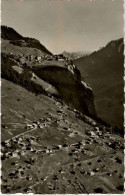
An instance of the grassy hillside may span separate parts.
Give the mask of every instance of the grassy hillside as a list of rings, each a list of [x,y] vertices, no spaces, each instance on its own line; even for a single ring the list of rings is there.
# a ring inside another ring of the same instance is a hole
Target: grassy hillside
[[[3,194],[27,193],[40,194],[78,194],[101,193],[108,194],[112,193],[117,194],[123,193],[123,188],[124,180],[123,175],[124,171],[123,138],[109,133],[103,133],[96,123],[95,127],[85,122],[79,117],[79,113],[67,106],[58,102],[53,99],[43,95],[36,96],[27,90],[9,81],[2,79],[2,129],[1,127],[2,135],[2,151],[1,155],[2,159],[2,175],[1,180],[2,184],[1,188]]]
[[[31,55],[36,56],[43,56],[47,54],[43,51],[35,48],[33,48],[26,46],[21,46],[13,44],[8,40],[1,39],[1,49],[3,53],[7,53],[8,54],[12,53],[17,56],[21,55],[20,56],[26,55],[25,56]]]
[[[12,28],[5,26],[1,26],[1,38],[5,40],[10,40],[11,42],[11,43],[15,44],[16,39],[17,40],[21,40],[25,41],[25,42],[27,46],[28,47],[35,48],[44,52],[47,54],[53,54],[45,48],[39,41],[33,38],[25,37],[22,36]]]
[[[123,129],[123,85],[124,87],[123,79],[124,66],[123,68],[124,61],[123,50],[124,47],[123,44],[123,39],[118,39],[120,40],[112,41],[99,51],[95,52],[90,55],[86,57],[81,58],[75,61],[74,62],[80,71],[82,75],[83,78],[89,83],[93,90],[95,98],[95,104],[98,117],[101,117],[103,120],[112,125]]]

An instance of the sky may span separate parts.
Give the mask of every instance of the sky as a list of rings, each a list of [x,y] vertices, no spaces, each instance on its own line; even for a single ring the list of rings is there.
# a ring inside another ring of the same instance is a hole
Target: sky
[[[105,46],[109,41],[117,39],[123,37],[123,0],[1,0],[2,4],[1,6],[2,16],[2,24],[7,26],[12,27],[19,33],[24,36],[35,38],[39,40],[46,48],[54,54],[63,52],[64,51],[80,51],[91,52],[97,50],[101,47]]]

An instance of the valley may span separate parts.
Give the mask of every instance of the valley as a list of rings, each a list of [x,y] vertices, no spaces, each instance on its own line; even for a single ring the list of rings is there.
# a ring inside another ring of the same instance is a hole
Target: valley
[[[1,100],[2,104],[1,111],[1,158],[2,164],[1,189],[4,194],[26,193],[43,194],[82,194],[99,193],[108,194],[112,193],[123,194],[124,188],[124,140],[121,132],[114,132],[113,127],[98,120],[97,100],[95,95],[94,80],[87,71],[87,64],[85,70],[80,70],[80,66],[74,61],[60,54],[55,56],[36,40],[32,38],[26,38],[21,36],[13,29],[4,26],[2,35],[1,74],[2,79],[1,92]],[[106,87],[98,91],[98,98],[102,98],[102,104],[101,111],[104,104],[101,92],[107,91]],[[120,81],[109,86],[109,91],[117,85],[120,85]],[[102,74],[99,78],[98,87],[101,79]],[[110,77],[114,79],[115,73]],[[84,59],[89,59],[92,54]],[[90,70],[94,73],[94,68]],[[103,96],[105,100],[108,96]],[[107,74],[107,81],[109,78]]]

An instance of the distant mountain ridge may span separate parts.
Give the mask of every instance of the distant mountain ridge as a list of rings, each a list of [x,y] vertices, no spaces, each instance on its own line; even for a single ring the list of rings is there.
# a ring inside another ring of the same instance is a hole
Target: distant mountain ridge
[[[70,58],[70,59],[74,60],[81,57],[86,56],[90,54],[89,52],[82,51],[72,52],[64,51],[62,54],[66,57]]]
[[[11,42],[12,43],[16,45],[17,44],[12,42],[15,41],[13,42],[17,41],[17,42],[21,40],[26,43],[24,44],[28,47],[35,48],[40,50],[46,53],[47,54],[51,55],[53,54],[44,47],[46,46],[44,46],[37,40],[33,38],[25,37],[24,37],[14,30],[13,28],[5,26],[1,26],[1,38],[5,40],[10,40]]]

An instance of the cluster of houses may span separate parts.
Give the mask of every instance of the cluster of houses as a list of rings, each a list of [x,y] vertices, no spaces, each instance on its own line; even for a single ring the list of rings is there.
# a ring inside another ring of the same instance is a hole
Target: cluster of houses
[[[59,119],[54,119],[52,114],[51,113],[47,113],[48,115],[48,117],[44,119],[45,118],[40,118],[38,122],[38,120],[33,122],[32,124],[27,124],[25,128],[25,129],[30,130],[38,128],[42,129],[48,125],[52,122],[56,122],[57,123],[61,120],[63,116],[67,116],[67,115],[60,107],[59,105],[60,110],[57,111],[57,113],[59,117]]]
[[[66,64],[71,64],[72,66],[73,62],[73,61],[68,59],[68,57],[66,57],[62,54],[56,55],[44,55],[40,56],[36,55],[29,55],[21,54],[17,56],[19,57],[14,56],[13,53],[11,53],[7,55],[12,58],[16,58],[19,62],[23,62],[22,63],[26,61],[30,61],[30,62],[34,60],[34,61],[39,62],[46,60],[49,61],[53,61],[66,62]]]
[[[66,57],[62,54],[58,54],[60,55],[55,55],[54,57],[56,62],[57,61],[64,62],[64,61],[68,61],[68,57]]]
[[[52,155],[57,151],[61,149],[68,151],[69,150],[68,156],[73,156],[76,161],[79,161],[78,153],[82,153],[89,156],[93,155],[86,147],[85,149],[85,145],[100,144],[100,139],[98,138],[104,139],[107,141],[105,142],[101,142],[103,143],[103,147],[108,146],[114,149],[114,147],[118,149],[119,149],[124,146],[119,142],[121,141],[116,141],[116,139],[106,133],[106,135],[103,135],[102,129],[96,123],[92,123],[93,129],[86,130],[85,133],[89,137],[80,141],[77,141],[77,139],[75,143],[68,144],[70,143],[64,143],[60,145],[57,144],[57,145],[50,147],[39,145],[40,137],[31,135],[27,136],[23,135],[14,137],[14,138],[8,140],[1,143],[1,159],[4,160],[11,158],[11,165],[16,167],[14,169],[10,169],[10,172],[8,173],[8,177],[12,179],[15,178],[24,178],[24,176],[26,180],[33,180],[33,176],[24,171],[23,167],[19,166],[19,162],[14,160],[16,159],[14,158],[20,158],[20,156],[25,155],[26,155],[25,164],[28,169],[32,169],[32,165],[37,162],[37,158],[36,154],[40,153],[44,155]],[[75,131],[71,126],[71,122],[66,123],[65,118],[61,117],[67,114],[64,110],[62,106],[59,102],[54,103],[56,104],[57,108],[58,108],[56,118],[55,117],[52,113],[47,112],[47,117],[45,118],[41,118],[38,120],[33,122],[31,125],[29,124],[26,125],[26,129],[42,128],[48,124],[55,121],[59,122],[61,120],[63,121],[62,130],[71,131]],[[93,176],[97,174],[101,171],[99,167],[95,168],[93,168],[90,170],[80,172],[85,175]],[[35,155],[34,156],[27,158],[27,153],[30,153],[28,152],[35,153]],[[114,163],[115,162],[121,163],[120,159],[118,158],[114,159]],[[102,159],[99,157],[97,162],[102,162]],[[36,143],[41,147],[37,147],[33,144]],[[78,111],[74,109],[74,113],[79,113]],[[108,176],[111,176],[109,172],[108,171]],[[75,167],[76,163],[75,164],[74,162],[73,167]],[[62,169],[59,173],[63,173]],[[74,174],[73,170],[70,173]],[[64,126],[64,122],[65,120],[65,125]],[[58,114],[59,117],[57,117]],[[16,148],[14,147],[17,146]]]
[[[26,60],[30,61],[35,60],[36,62],[40,62],[45,60],[50,61],[55,61],[66,62],[64,61],[68,62],[69,61],[67,57],[66,57],[61,54],[57,55],[43,55],[45,56],[32,55],[24,56],[26,55],[20,56],[19,56],[21,60]]]
[[[28,66],[26,67],[30,66],[31,63],[41,63],[45,61],[54,61],[63,62],[63,65],[68,68],[69,71],[73,73],[74,73],[75,65],[74,65],[72,60],[68,59],[68,57],[66,57],[62,54],[56,55],[45,55],[41,56],[33,55],[27,55],[21,54],[17,56],[13,55],[13,53],[10,53],[6,55],[11,58],[17,63],[18,63],[19,66]]]
[[[37,122],[33,122],[32,124],[27,124],[25,128],[28,130],[33,129],[40,128],[41,129],[47,126],[46,123],[46,121],[43,121],[42,125],[39,121],[35,121]],[[50,117],[49,120],[50,122]]]

